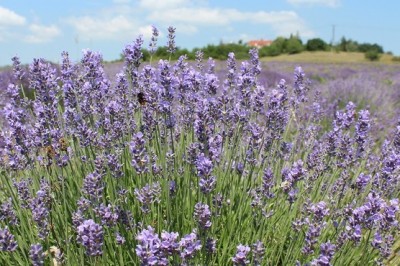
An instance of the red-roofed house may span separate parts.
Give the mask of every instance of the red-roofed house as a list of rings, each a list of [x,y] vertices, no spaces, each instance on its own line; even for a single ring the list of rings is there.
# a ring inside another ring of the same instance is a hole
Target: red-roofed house
[[[271,45],[273,41],[269,40],[265,40],[261,39],[262,40],[252,40],[247,43],[248,45],[248,46],[257,48],[258,49],[259,49],[265,46],[269,46]]]

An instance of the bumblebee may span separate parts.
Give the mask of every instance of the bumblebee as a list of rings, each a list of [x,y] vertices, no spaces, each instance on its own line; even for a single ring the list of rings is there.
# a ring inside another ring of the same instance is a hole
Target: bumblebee
[[[44,150],[46,154],[48,157],[49,158],[54,158],[56,154],[55,150],[54,149],[51,145],[47,145],[49,146],[44,147]]]
[[[63,151],[67,151],[68,145],[69,147],[67,140],[63,137],[62,136],[59,140],[60,150]]]
[[[140,104],[140,105],[144,106],[147,102],[145,96],[146,95],[142,92],[139,92],[137,96],[138,100],[138,101]]]

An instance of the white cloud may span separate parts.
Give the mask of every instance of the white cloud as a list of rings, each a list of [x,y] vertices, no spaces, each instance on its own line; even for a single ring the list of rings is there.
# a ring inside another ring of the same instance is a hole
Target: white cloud
[[[116,39],[125,38],[127,34],[131,35],[137,31],[137,26],[129,19],[124,15],[118,15],[108,18],[97,18],[86,16],[82,17],[70,18],[66,21],[70,24],[77,30],[79,37],[85,40],[100,39]]]
[[[340,5],[340,0],[287,0],[290,4],[297,5],[322,5],[330,7],[336,7]]]
[[[145,26],[139,27],[138,32],[139,35],[143,35],[141,36],[145,39],[150,39],[152,36],[152,26],[150,25]]]
[[[131,0],[113,0],[114,3],[119,4],[127,4],[131,2]]]
[[[155,10],[162,10],[166,11],[166,9],[172,9],[178,7],[183,6],[189,3],[189,1],[187,0],[140,0],[139,2],[139,6],[146,9]]]
[[[271,29],[278,36],[287,36],[291,34],[299,33],[301,37],[315,37],[314,33],[297,13],[292,11],[267,11],[247,12],[231,8],[216,8],[210,7],[202,0],[140,0],[137,6],[117,6],[97,12],[97,16],[87,16],[70,18],[66,21],[74,27],[80,39],[87,40],[97,40],[101,39],[110,40],[130,40],[140,34],[144,37],[145,40],[150,38],[152,32],[150,24],[159,25],[163,26],[158,28],[162,32],[169,25],[173,26],[177,28],[177,34],[187,35],[192,36],[197,33],[211,27],[221,27],[225,32],[229,29],[234,29],[238,23],[246,23],[250,26],[259,26]],[[130,0],[114,0],[112,1],[122,3]],[[292,1],[301,1],[299,0],[289,0]]]
[[[25,17],[19,15],[13,11],[6,8],[0,6],[0,27],[7,26],[13,26],[24,25],[26,21]]]
[[[315,34],[295,12],[291,11],[267,12],[262,11],[255,13],[247,14],[249,20],[255,23],[260,23],[269,25],[274,30],[277,35],[286,36],[293,34],[299,33],[301,37],[311,38],[315,36]]]
[[[236,22],[248,22],[254,24],[263,24],[271,27],[277,35],[287,36],[298,32],[303,37],[311,37],[315,36],[314,32],[308,28],[304,21],[293,11],[288,11],[268,12],[264,11],[252,12],[244,12],[234,9],[202,8],[197,8],[183,7],[168,10],[167,12],[159,10],[155,10],[149,15],[148,19],[153,21],[155,20],[173,25],[177,27],[178,32],[181,32],[180,28],[176,25],[190,25],[197,30],[197,27],[202,26],[222,26],[227,27]]]
[[[178,8],[171,9],[167,11],[163,10],[155,10],[149,15],[148,20],[157,20],[164,23],[169,23],[172,25],[176,23],[186,23],[200,25],[214,25],[219,26],[228,24],[232,21],[243,20],[243,14],[236,10],[231,9],[227,10],[204,8],[195,8],[184,7]]]
[[[25,37],[24,40],[29,43],[43,43],[51,41],[51,40],[60,35],[60,31],[58,27],[54,25],[46,26],[37,24],[33,24],[29,26],[29,28],[30,34]]]

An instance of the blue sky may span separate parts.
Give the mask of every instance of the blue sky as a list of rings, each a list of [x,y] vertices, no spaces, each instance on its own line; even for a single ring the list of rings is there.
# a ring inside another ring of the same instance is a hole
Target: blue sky
[[[147,47],[151,33],[151,25],[155,25],[160,31],[159,45],[165,45],[166,28],[171,25],[177,28],[176,42],[179,47],[191,49],[221,42],[236,42],[240,40],[247,41],[253,39],[274,39],[279,36],[287,36],[298,33],[304,42],[311,38],[318,37],[329,43],[332,39],[334,26],[336,43],[343,36],[361,42],[378,43],[386,50],[400,56],[400,21],[398,12],[400,8],[400,1],[394,0],[379,1],[373,0],[356,1],[346,0],[104,0],[0,0],[0,65],[11,64],[11,57],[18,55],[23,63],[30,63],[33,58],[44,58],[58,63],[62,51],[68,51],[74,62],[80,58],[82,49],[91,49],[102,53],[105,60],[118,59],[125,44],[132,42],[140,33],[144,38]]]

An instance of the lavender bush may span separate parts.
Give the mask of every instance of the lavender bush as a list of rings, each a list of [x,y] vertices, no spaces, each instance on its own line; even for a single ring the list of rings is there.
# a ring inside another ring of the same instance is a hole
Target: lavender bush
[[[201,52],[197,53],[195,62],[187,62],[184,56],[175,62],[164,60],[143,65],[141,49],[145,43],[140,37],[124,48],[125,65],[109,79],[100,54],[86,49],[80,62],[73,64],[66,52],[62,53],[60,71],[42,59],[35,59],[23,76],[30,82],[26,85],[12,79],[4,89],[9,100],[3,107],[5,123],[1,130],[0,163],[0,239],[2,246],[0,257],[2,265],[54,264],[61,265],[367,265],[398,264],[399,237],[400,155],[400,124],[392,123],[392,130],[378,134],[380,125],[366,105],[354,99],[333,106],[328,102],[324,83],[313,85],[301,67],[295,66],[293,74],[269,74],[280,79],[267,82],[256,50],[251,50],[248,61],[237,62],[233,53],[229,54],[224,72],[212,59],[204,60]],[[175,28],[170,26],[167,46],[170,53],[175,51]],[[19,60],[14,59],[14,76],[21,76]],[[150,48],[156,46],[158,30],[154,28]],[[32,90],[35,96],[32,100],[22,93],[27,89]]]

